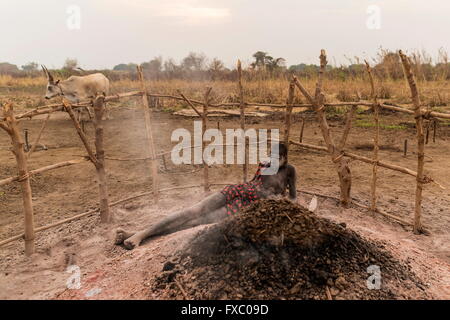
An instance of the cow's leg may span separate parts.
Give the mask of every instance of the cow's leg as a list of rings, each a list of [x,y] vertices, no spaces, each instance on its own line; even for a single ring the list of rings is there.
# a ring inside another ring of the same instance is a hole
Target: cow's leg
[[[152,226],[134,234],[123,241],[124,244],[127,249],[132,249],[137,246],[145,239],[153,236],[171,233],[187,228],[206,223],[211,223],[216,217],[220,217],[222,213],[226,211],[224,209],[226,202],[225,196],[219,192],[217,192],[209,196],[197,204],[187,209],[175,212],[162,219],[161,221]],[[119,234],[124,232],[120,229]]]
[[[86,106],[87,107],[84,107],[86,111],[90,121],[92,121],[93,117],[93,113],[91,112],[90,107]],[[88,120],[87,118],[86,120]]]
[[[75,109],[77,110],[77,119],[78,123],[80,123],[82,118],[82,110],[79,108]]]
[[[104,110],[103,119],[101,120],[109,120],[111,119],[110,114],[110,108],[108,108],[105,102]]]

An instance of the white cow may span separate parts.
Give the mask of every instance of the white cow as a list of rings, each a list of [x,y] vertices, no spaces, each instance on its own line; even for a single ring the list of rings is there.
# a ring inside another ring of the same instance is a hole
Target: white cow
[[[50,99],[57,96],[63,96],[72,103],[77,103],[95,98],[96,94],[104,94],[105,96],[109,95],[110,87],[110,82],[103,74],[97,73],[84,76],[71,76],[67,79],[62,81],[58,80],[55,81],[53,77],[46,67],[42,65],[42,68],[48,80],[45,98]]]

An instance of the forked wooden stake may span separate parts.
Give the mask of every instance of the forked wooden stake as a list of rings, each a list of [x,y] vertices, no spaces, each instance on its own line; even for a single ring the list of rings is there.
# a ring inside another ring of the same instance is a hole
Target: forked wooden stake
[[[12,151],[16,160],[22,193],[24,216],[24,227],[25,253],[28,257],[35,252],[35,244],[34,217],[32,199],[32,192],[30,182],[30,177],[27,162],[27,157],[24,148],[24,142],[19,130],[17,121],[14,115],[12,104],[8,103],[3,106],[3,111],[6,123],[1,123],[0,127],[6,131],[10,137],[12,145]]]
[[[146,137],[148,146],[146,147],[147,157],[151,158],[152,185],[154,194],[155,202],[158,202],[159,196],[158,187],[159,189],[158,168],[155,147],[152,130],[152,123],[151,112],[149,108],[147,95],[148,95],[144,80],[142,69],[140,66],[137,66],[137,70],[141,86],[142,96],[142,107],[144,114],[146,133]]]
[[[420,106],[421,104],[417,87],[413,73],[411,68],[411,64],[409,59],[400,49],[399,53],[403,67],[405,76],[408,82],[410,88],[412,100],[414,107],[414,114],[416,123],[418,151],[417,152],[418,157],[417,162],[416,192],[415,199],[414,232],[417,234],[422,232],[421,214],[422,208],[422,193],[424,181],[424,158],[425,156],[424,152],[425,144],[423,122],[423,114]]]

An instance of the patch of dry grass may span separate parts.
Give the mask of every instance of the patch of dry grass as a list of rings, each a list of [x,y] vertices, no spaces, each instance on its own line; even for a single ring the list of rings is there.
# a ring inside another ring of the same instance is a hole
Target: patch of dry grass
[[[232,102],[238,99],[236,82],[230,81],[195,81],[174,79],[176,80],[169,80],[147,81],[147,86],[150,92],[165,94],[177,94],[177,90],[181,90],[186,95],[192,98],[201,100],[207,86],[213,87],[212,95],[216,102]],[[44,103],[43,96],[45,91],[46,79],[42,77],[34,77],[16,78],[6,75],[0,75],[0,100],[10,99],[26,107],[32,107]],[[244,81],[244,94],[247,101],[266,103],[284,103],[288,93],[288,81],[284,79],[268,79],[266,80]],[[364,79],[332,80],[327,79],[324,83],[324,89],[327,101],[331,102],[340,101],[357,101],[358,96],[365,100],[370,100],[370,83]],[[418,85],[423,103],[432,107],[444,108],[450,104],[450,81],[419,81]],[[386,80],[375,83],[379,99],[386,99],[398,103],[410,103],[410,92],[405,80]],[[112,82],[112,92],[116,93],[134,90],[139,90],[139,82],[127,79]],[[304,86],[313,94],[315,86],[316,79],[300,79]],[[306,102],[301,95],[297,94],[296,99],[298,103]]]

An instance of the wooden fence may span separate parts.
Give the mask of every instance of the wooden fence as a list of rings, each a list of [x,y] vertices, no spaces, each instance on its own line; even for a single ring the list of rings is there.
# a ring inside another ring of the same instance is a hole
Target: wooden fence
[[[239,102],[214,104],[210,99],[211,88],[207,88],[202,101],[191,99],[178,90],[179,96],[148,93],[141,68],[137,68],[141,90],[108,96],[98,96],[92,101],[73,104],[63,98],[61,103],[47,105],[16,115],[13,110],[13,106],[10,102],[3,105],[3,117],[0,117],[0,126],[10,137],[18,171],[18,175],[0,180],[0,186],[18,181],[21,186],[24,211],[24,233],[0,241],[0,246],[22,238],[25,240],[25,252],[28,256],[35,252],[35,233],[99,212],[102,223],[110,222],[113,218],[109,208],[133,199],[152,194],[156,203],[160,193],[177,189],[203,187],[205,191],[209,191],[211,186],[227,184],[210,184],[209,179],[208,165],[203,161],[203,184],[163,188],[159,187],[157,159],[171,152],[170,151],[156,152],[152,130],[152,111],[148,104],[148,98],[169,99],[183,101],[191,107],[202,120],[202,135],[207,127],[209,107],[240,108],[240,128],[245,130],[245,108],[249,106],[262,106],[285,109],[284,141],[288,147],[292,144],[306,149],[328,153],[338,175],[340,183],[340,201],[343,206],[351,205],[351,174],[348,159],[361,161],[372,165],[372,176],[370,206],[365,209],[380,213],[402,224],[412,225],[415,233],[423,231],[421,220],[421,212],[422,190],[424,185],[431,182],[438,183],[430,177],[424,175],[424,148],[425,140],[423,120],[435,118],[450,119],[450,114],[438,112],[422,110],[417,87],[412,71],[409,58],[400,51],[399,53],[410,89],[414,110],[397,105],[378,102],[370,65],[365,62],[372,89],[372,101],[329,103],[324,102],[323,80],[327,62],[325,51],[322,49],[320,57],[320,71],[314,95],[307,91],[294,75],[289,82],[288,96],[285,104],[274,104],[245,102],[240,60],[237,65],[238,75],[237,90],[239,94]],[[87,211],[40,228],[34,228],[34,218],[30,180],[31,176],[51,170],[78,164],[87,161],[91,162],[96,170],[99,189],[99,208]],[[144,115],[146,138],[146,158],[124,159],[105,157],[103,142],[103,122],[102,117],[105,110],[105,102],[136,96],[142,99],[141,105]],[[29,171],[27,161],[33,152],[52,113],[59,111],[68,113],[87,153],[86,157],[58,163]],[[382,109],[413,115],[416,122],[418,148],[417,171],[379,160],[379,112]],[[377,174],[378,166],[416,177],[416,186],[414,220],[411,222],[380,210],[377,206]],[[139,160],[148,161],[152,179],[152,190],[128,197],[111,203],[108,198],[108,188],[106,177],[105,159],[130,161]],[[345,147],[357,106],[367,106],[373,108],[375,127],[373,157],[371,158],[348,152]],[[300,108],[312,109],[316,115],[326,147],[302,143],[304,121],[300,135],[300,142],[291,140],[291,121],[293,108]],[[31,118],[44,114],[48,114],[30,150],[24,151],[24,142],[19,129],[19,123],[22,119]],[[343,134],[337,143],[331,132],[326,117],[326,107],[348,106]],[[95,130],[95,153],[72,110],[93,107],[94,111],[93,121]],[[247,181],[248,169],[248,141],[244,140],[245,152],[242,181]],[[293,104],[296,88],[308,100],[307,104]],[[201,112],[197,106],[202,106]]]

